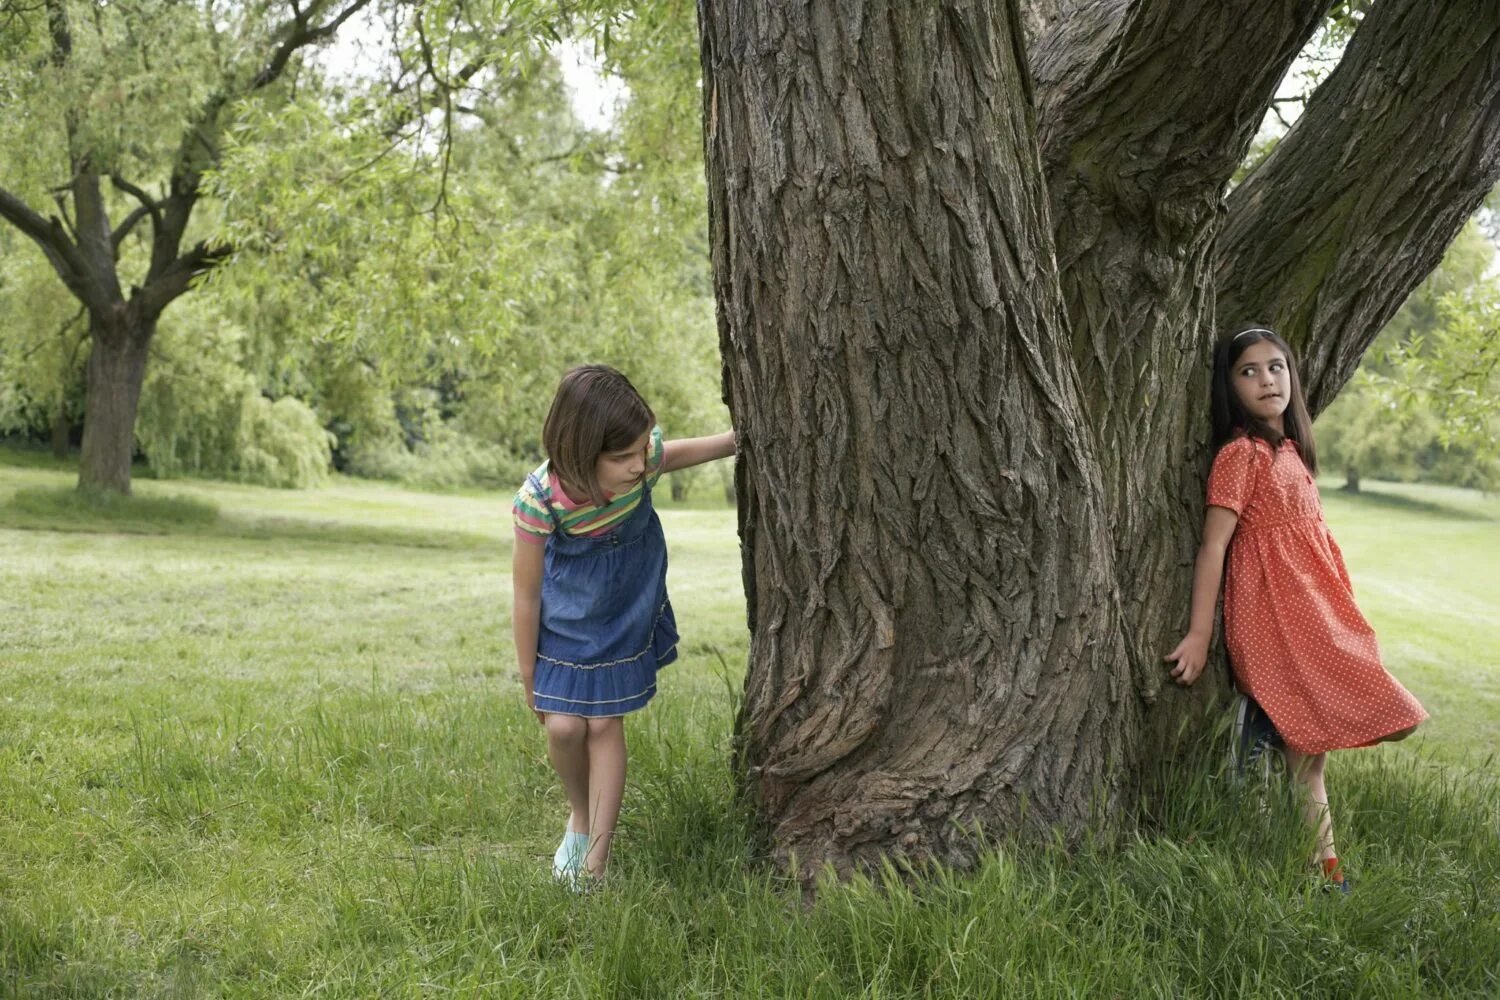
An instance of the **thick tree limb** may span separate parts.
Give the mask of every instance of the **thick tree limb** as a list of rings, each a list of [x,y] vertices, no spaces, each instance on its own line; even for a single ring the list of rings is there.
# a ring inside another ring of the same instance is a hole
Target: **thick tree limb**
[[[97,287],[99,295],[109,301],[117,301],[122,297],[115,261],[115,247],[111,237],[111,229],[101,187],[100,175],[90,167],[87,158],[79,157],[71,187],[76,216],[77,246],[86,264],[87,280]]]
[[[94,297],[87,279],[87,269],[84,259],[58,219],[46,219],[8,190],[0,187],[0,217],[32,240],[41,250],[60,278],[76,297],[91,308],[106,304]]]
[[[1119,398],[1119,390],[1134,391],[1136,351],[1159,337],[1180,342],[1198,332],[1191,317],[1211,309],[1208,282],[1200,282],[1194,260],[1207,253],[1224,187],[1247,150],[1283,73],[1318,26],[1327,0],[1254,0],[1233,6],[1107,0],[1073,6],[1043,41],[1033,60],[1038,86],[1041,141],[1057,232],[1057,247],[1080,375],[1106,449],[1143,438],[1133,418],[1141,409]],[[1163,296],[1194,295],[1200,304],[1188,312],[1153,307]],[[1185,329],[1162,329],[1161,317],[1190,318]],[[1186,368],[1159,373],[1165,384],[1177,384]],[[1184,352],[1183,366],[1193,362],[1192,352]]]
[[[1500,179],[1500,5],[1491,0],[1380,0],[1356,32],[1341,63],[1316,92],[1292,131],[1232,195],[1217,257],[1220,326],[1252,319],[1273,325],[1297,348],[1307,400],[1315,413],[1327,405],[1353,373],[1364,350],[1414,287],[1436,266],[1448,244]]]
[[[194,279],[209,271],[232,255],[233,248],[226,245],[211,246],[206,243],[199,243],[191,250],[178,258],[161,273],[152,277],[147,284],[132,295],[131,305],[153,321],[170,303],[189,289]]]

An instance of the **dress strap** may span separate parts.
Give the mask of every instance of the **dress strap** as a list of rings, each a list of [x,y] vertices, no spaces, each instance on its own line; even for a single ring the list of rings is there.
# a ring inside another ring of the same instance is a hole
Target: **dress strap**
[[[549,492],[533,472],[527,475],[527,481],[547,511],[554,525],[556,531],[566,534],[561,521],[551,503]]]

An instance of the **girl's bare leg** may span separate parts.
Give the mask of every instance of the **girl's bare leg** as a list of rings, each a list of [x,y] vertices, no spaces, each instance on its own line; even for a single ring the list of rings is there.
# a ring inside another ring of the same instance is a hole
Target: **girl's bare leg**
[[[586,870],[597,876],[602,875],[607,866],[612,838],[618,818],[626,777],[626,749],[622,717],[592,718],[587,721],[587,748],[589,787],[589,822],[590,844],[585,863]]]
[[[1305,822],[1317,831],[1316,861],[1320,863],[1336,856],[1331,825],[1331,819],[1324,777],[1326,754],[1305,755],[1286,748],[1284,752],[1289,773],[1303,794],[1303,807]]]
[[[545,718],[549,759],[561,780],[571,808],[568,830],[574,833],[587,833],[589,821],[589,757],[587,749],[588,720],[581,717],[549,713]]]

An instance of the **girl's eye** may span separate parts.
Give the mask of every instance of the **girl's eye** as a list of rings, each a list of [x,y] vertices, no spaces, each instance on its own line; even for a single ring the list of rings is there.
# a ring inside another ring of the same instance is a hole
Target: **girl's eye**
[[[1270,369],[1274,372],[1278,372],[1283,370],[1284,366],[1279,362],[1275,362],[1271,364]]]

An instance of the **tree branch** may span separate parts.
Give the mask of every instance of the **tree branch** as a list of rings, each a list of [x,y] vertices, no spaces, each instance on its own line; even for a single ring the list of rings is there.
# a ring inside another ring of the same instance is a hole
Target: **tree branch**
[[[355,0],[326,23],[314,26],[308,22],[319,13],[325,4],[315,1],[305,9],[294,7],[294,18],[277,33],[286,36],[268,62],[251,80],[247,92],[263,89],[280,78],[293,55],[303,47],[329,38],[346,22],[359,11],[369,6],[372,0]]]
[[[163,222],[159,203],[139,187],[127,181],[119,173],[111,173],[111,181],[116,188],[135,197],[140,204],[121,224],[111,236],[111,241],[117,257],[121,242],[142,217],[149,215],[152,221],[154,235],[159,235],[162,228]]]
[[[154,319],[174,300],[190,288],[194,279],[213,269],[233,254],[233,247],[228,245],[211,245],[201,241],[191,250],[176,259],[159,274],[153,275],[143,287],[135,290],[131,298],[131,305],[139,309],[146,316]]]
[[[1357,30],[1341,63],[1315,93],[1291,131],[1231,196],[1217,254],[1220,327],[1253,319],[1276,327],[1297,350],[1304,389],[1314,414],[1327,405],[1352,374],[1367,346],[1407,296],[1437,264],[1447,246],[1500,178],[1500,5],[1490,0],[1380,0]]]
[[[48,220],[32,209],[22,200],[4,188],[0,188],[0,216],[38,245],[59,276],[71,291],[83,302],[93,304],[88,297],[84,262],[76,246],[69,238],[61,222],[55,218]]]

